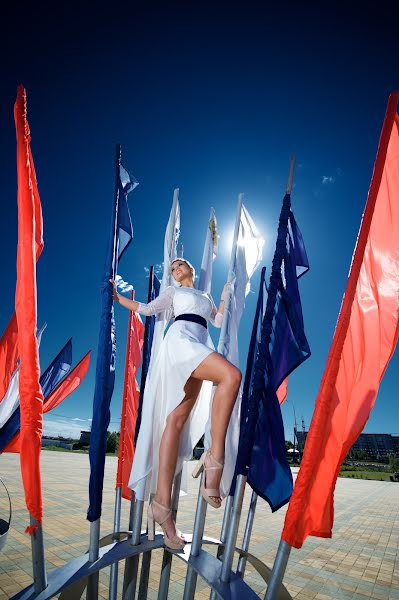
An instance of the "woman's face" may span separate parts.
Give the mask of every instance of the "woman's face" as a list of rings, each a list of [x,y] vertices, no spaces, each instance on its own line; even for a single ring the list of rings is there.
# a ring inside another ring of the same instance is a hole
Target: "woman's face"
[[[187,279],[192,280],[193,278],[191,268],[183,261],[176,260],[178,261],[173,262],[171,266],[171,272],[174,279],[179,283]]]

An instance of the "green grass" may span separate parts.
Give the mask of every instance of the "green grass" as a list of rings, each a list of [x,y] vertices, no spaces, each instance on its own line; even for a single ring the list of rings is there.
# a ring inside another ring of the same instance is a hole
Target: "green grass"
[[[349,471],[345,470],[340,472],[339,476],[341,477],[350,478],[371,480],[384,481],[390,481],[390,473],[381,471],[369,471],[363,470]]]

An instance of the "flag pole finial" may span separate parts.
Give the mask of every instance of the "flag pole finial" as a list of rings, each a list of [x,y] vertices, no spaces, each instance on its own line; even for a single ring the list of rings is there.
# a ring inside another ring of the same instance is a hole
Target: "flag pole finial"
[[[296,156],[292,155],[290,163],[289,173],[287,182],[286,193],[289,194],[291,193],[293,181],[294,172],[296,161]]]

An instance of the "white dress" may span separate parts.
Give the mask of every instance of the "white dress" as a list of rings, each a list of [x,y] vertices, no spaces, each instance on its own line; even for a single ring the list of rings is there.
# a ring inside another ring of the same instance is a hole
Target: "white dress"
[[[163,340],[151,370],[152,375],[147,380],[144,392],[141,423],[128,487],[135,491],[137,500],[147,500],[150,493],[155,493],[158,469],[159,448],[167,417],[181,402],[185,395],[184,388],[192,373],[208,355],[215,351],[210,335],[204,326],[195,322],[180,320],[172,323]],[[210,294],[194,288],[170,286],[154,300],[148,304],[139,303],[138,312],[145,315],[152,315],[172,308],[175,317],[187,313],[199,315],[217,327],[221,327],[223,316],[217,311]],[[182,431],[179,451],[175,474],[179,473],[182,469],[184,461],[191,460],[193,449],[205,431],[205,426],[209,416],[213,383],[204,381],[194,407]]]

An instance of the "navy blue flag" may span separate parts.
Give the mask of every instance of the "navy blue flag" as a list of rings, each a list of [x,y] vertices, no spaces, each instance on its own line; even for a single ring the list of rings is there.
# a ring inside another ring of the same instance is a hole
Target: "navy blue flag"
[[[243,390],[240,441],[236,473],[248,476],[248,482],[257,494],[267,501],[274,512],[289,501],[293,487],[291,471],[286,458],[285,438],[280,406],[276,392],[283,380],[298,366],[310,356],[310,349],[305,335],[301,303],[297,279],[307,271],[309,266],[302,237],[290,207],[290,197],[287,193],[284,199],[280,219],[278,235],[269,288],[265,289],[265,270],[262,271],[258,300],[252,333]]]
[[[71,337],[40,377],[39,383],[42,389],[44,402],[61,380],[70,370],[72,363],[72,339]],[[7,421],[0,430],[0,452],[2,452],[7,445],[20,430],[20,410],[19,405]]]
[[[150,362],[153,338],[156,319],[155,315],[150,316],[146,316],[145,323],[144,336],[142,352],[142,363],[141,370],[140,391],[138,407],[138,411],[135,430],[135,437],[134,441],[136,445],[141,422],[142,411],[142,407],[145,385]],[[160,281],[154,273],[154,267],[151,265],[149,281],[148,298],[148,303],[154,300],[159,295],[160,287]]]
[[[101,293],[101,311],[95,386],[93,405],[93,413],[89,454],[90,462],[89,505],[87,517],[90,522],[96,521],[101,515],[102,496],[106,450],[107,432],[110,420],[110,404],[114,387],[115,375],[115,355],[116,349],[114,312],[112,287],[109,281],[116,278],[118,262],[133,238],[133,232],[127,200],[128,193],[134,189],[138,184],[127,172],[120,163],[120,146],[117,150],[115,191],[112,209],[109,240],[102,280]]]

